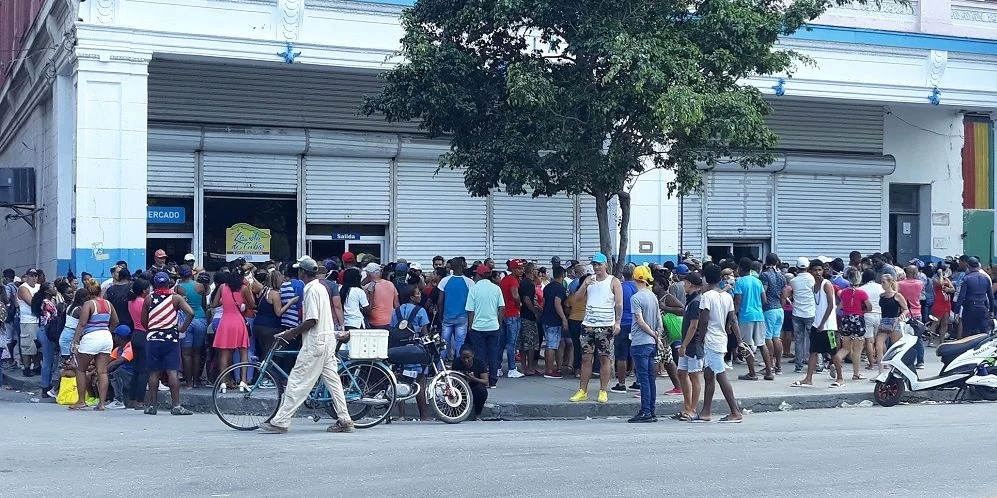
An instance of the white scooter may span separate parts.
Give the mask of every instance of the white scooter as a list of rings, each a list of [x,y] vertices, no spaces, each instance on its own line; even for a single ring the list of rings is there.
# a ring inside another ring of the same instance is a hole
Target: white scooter
[[[905,390],[918,391],[935,389],[958,388],[954,401],[967,400],[967,391],[974,399],[997,400],[997,367],[992,368],[997,357],[997,334],[978,334],[956,341],[944,343],[936,349],[936,354],[942,359],[942,368],[937,376],[920,379],[915,366],[917,336],[905,334],[887,350],[882,362],[890,367],[875,379],[874,399],[881,406],[888,407],[898,404]]]

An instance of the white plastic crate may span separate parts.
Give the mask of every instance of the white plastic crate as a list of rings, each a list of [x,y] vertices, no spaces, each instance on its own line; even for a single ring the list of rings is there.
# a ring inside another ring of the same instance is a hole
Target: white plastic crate
[[[349,353],[350,359],[383,359],[387,358],[388,341],[389,331],[381,329],[354,329],[350,331]]]

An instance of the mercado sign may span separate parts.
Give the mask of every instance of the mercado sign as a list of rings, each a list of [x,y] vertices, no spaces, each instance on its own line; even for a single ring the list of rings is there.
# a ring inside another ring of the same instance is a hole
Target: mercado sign
[[[264,262],[271,259],[271,234],[269,229],[263,229],[244,223],[238,223],[226,229],[226,261],[233,261],[239,258],[243,258],[248,262]]]

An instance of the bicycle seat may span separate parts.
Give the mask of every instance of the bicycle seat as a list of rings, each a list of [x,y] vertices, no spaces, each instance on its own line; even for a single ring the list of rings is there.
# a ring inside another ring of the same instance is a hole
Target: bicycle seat
[[[952,360],[965,352],[978,347],[989,339],[989,335],[985,334],[978,334],[955,341],[944,343],[937,348],[936,353],[942,359],[943,363],[948,363]]]

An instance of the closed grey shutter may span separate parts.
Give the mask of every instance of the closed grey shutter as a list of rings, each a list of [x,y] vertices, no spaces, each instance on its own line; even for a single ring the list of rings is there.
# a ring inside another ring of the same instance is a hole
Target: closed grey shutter
[[[492,208],[493,232],[492,255],[496,261],[502,262],[515,257],[538,262],[545,267],[553,256],[565,257],[573,253],[574,221],[574,199],[565,195],[550,197],[543,196],[534,198],[528,193],[520,196],[510,196],[500,191],[492,194]]]
[[[764,120],[770,129],[779,136],[778,149],[789,150],[812,151],[883,153],[884,119],[884,108],[880,105],[843,103],[839,101],[827,102],[779,98],[768,101],[774,111]]]
[[[193,197],[195,192],[196,151],[201,145],[201,130],[196,127],[182,127],[160,128],[153,127],[148,130],[147,177],[149,196],[160,196]]]
[[[418,122],[388,123],[379,115],[367,116],[357,114],[364,97],[379,94],[385,82],[378,77],[379,70],[343,68],[326,68],[314,65],[292,65],[281,63],[225,64],[155,59],[148,66],[148,113],[150,121],[189,122],[212,124],[375,131],[394,130],[417,131]]]
[[[487,257],[486,198],[472,198],[464,186],[464,177],[461,171],[442,169],[437,173],[440,155],[446,152],[449,147],[446,143],[423,141],[414,141],[403,144],[397,166],[397,256],[412,261],[429,263],[435,255],[441,255],[448,259],[457,256],[465,256],[469,262]]]
[[[783,261],[792,261],[801,256],[812,258],[817,256],[840,257],[847,260],[848,254],[855,249],[865,254],[882,251],[884,247],[882,224],[884,203],[883,186],[883,177],[833,176],[823,176],[803,174],[781,174],[777,181],[777,200],[776,251]]]
[[[306,218],[309,223],[358,223],[387,224],[390,216],[390,160],[371,158],[341,158],[314,156],[306,156],[305,161]]]
[[[767,239],[771,237],[772,223],[772,201],[773,197],[772,176],[766,173],[756,172],[717,172],[709,173],[707,193],[707,235],[711,238],[734,239]]]
[[[681,214],[682,226],[680,232],[681,237],[680,250],[681,253],[690,252],[694,258],[702,258],[705,250],[704,224],[702,211],[703,207],[701,194],[693,193],[680,198]]]
[[[297,156],[236,153],[230,152],[203,152],[203,178],[205,192],[245,193],[264,194],[270,193],[293,194],[297,193]]]

